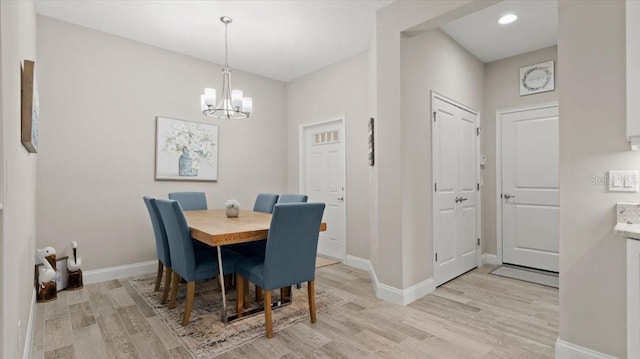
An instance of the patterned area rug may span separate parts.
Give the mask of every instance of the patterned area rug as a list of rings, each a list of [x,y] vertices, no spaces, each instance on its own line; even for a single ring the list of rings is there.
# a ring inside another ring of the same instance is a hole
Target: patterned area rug
[[[181,325],[185,305],[186,285],[180,284],[177,299],[176,308],[169,310],[167,306],[160,304],[162,289],[158,292],[154,292],[155,276],[149,274],[130,278],[130,283],[183,343],[196,359],[211,358],[239,346],[252,341],[265,335],[264,313],[260,313],[228,324],[221,323],[220,312],[222,307],[221,296],[217,280],[213,280],[197,283],[190,323],[186,326]],[[292,288],[293,303],[273,311],[274,333],[302,320],[309,320],[307,292],[306,283],[300,289]],[[341,296],[331,291],[323,289],[316,285],[316,302],[317,314],[334,307],[347,303],[351,300]],[[235,313],[235,291],[230,289],[227,293],[228,310],[229,314]],[[274,302],[279,300],[280,294],[276,289],[272,296]],[[253,285],[250,285],[250,298],[254,298]],[[260,305],[252,302],[252,307]]]

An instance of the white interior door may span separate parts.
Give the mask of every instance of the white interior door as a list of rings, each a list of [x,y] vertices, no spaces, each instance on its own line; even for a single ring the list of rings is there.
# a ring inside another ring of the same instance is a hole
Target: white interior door
[[[343,120],[327,123],[305,127],[302,132],[302,141],[304,152],[301,169],[303,173],[303,192],[309,196],[309,202],[324,202],[326,206],[324,213],[323,221],[327,223],[327,230],[319,233],[318,254],[342,260],[346,257],[346,235],[345,220],[346,222],[344,179],[344,143]]]
[[[557,272],[559,266],[559,116],[558,105],[505,113],[501,113],[502,169],[502,204],[503,262],[513,264]]]
[[[478,258],[477,223],[478,213],[476,143],[477,115],[434,96],[432,102],[434,114],[432,121],[434,193],[434,228],[435,276],[436,286],[444,283],[476,267]]]

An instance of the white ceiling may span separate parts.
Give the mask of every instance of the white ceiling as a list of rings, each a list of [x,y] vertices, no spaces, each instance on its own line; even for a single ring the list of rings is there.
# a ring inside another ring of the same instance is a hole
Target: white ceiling
[[[376,10],[393,2],[384,0],[325,1],[170,1],[36,0],[36,11],[40,14],[137,41],[220,64],[224,64],[224,25],[218,20],[222,16],[231,16],[234,22],[229,25],[229,64],[232,69],[238,69],[283,81],[289,81],[368,49],[375,19]]]
[[[472,14],[456,20],[442,27],[445,32],[478,58],[485,63],[528,52],[557,44],[557,0],[518,1],[506,0]],[[506,25],[499,25],[497,21],[505,13],[515,13],[518,17],[517,21]]]

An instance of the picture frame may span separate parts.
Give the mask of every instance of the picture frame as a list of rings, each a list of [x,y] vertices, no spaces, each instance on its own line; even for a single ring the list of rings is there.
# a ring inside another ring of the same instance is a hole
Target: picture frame
[[[520,96],[524,96],[543,92],[554,91],[555,87],[554,60],[523,67],[520,68]]]
[[[375,162],[374,136],[374,119],[372,116],[369,120],[368,127],[368,160],[369,166],[374,166]]]
[[[56,260],[56,274],[54,278],[56,282],[57,289],[58,293],[59,291],[67,289],[68,285],[69,271],[68,272],[67,262],[68,256],[64,256]]]
[[[37,153],[38,149],[38,130],[39,108],[39,97],[35,73],[35,62],[30,60],[24,60],[22,65],[21,74],[21,141],[24,147],[31,153]]]
[[[216,182],[218,178],[218,126],[215,125],[157,116],[156,121],[156,143],[155,166],[155,180],[206,181]]]

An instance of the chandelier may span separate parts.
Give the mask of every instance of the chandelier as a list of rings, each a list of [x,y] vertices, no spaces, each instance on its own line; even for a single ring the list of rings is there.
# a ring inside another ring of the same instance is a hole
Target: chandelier
[[[223,76],[221,95],[216,105],[216,90],[212,88],[205,88],[204,92],[201,96],[201,108],[202,112],[205,116],[222,119],[247,119],[252,111],[252,97],[243,97],[243,92],[240,90],[230,90],[230,77],[231,71],[228,65],[228,51],[227,28],[228,24],[232,23],[232,18],[224,16],[219,19],[225,26],[225,64],[222,70]]]

